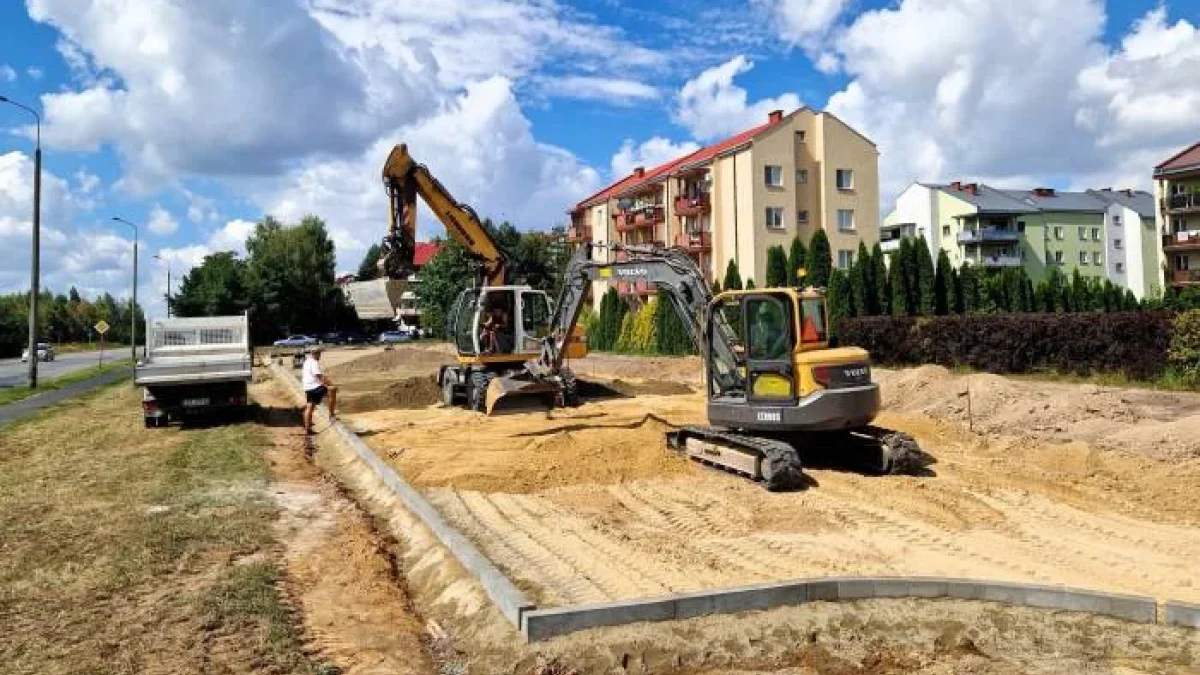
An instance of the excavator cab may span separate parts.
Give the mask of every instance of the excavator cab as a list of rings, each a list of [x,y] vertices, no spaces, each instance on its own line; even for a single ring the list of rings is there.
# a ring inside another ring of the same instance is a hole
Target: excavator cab
[[[447,322],[448,338],[455,344],[460,363],[523,362],[539,355],[543,340],[550,332],[551,307],[547,293],[524,286],[499,286],[465,289],[456,299]]]

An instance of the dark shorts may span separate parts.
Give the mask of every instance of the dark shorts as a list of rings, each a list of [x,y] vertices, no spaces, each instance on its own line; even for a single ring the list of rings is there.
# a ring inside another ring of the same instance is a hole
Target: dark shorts
[[[314,405],[317,405],[321,403],[327,392],[327,386],[321,385],[314,389],[306,390],[305,394],[307,402]]]

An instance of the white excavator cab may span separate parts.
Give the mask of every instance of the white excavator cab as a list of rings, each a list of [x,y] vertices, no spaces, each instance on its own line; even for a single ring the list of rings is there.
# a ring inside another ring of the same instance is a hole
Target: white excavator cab
[[[455,301],[447,324],[449,336],[456,346],[460,363],[482,363],[523,362],[537,357],[541,351],[542,340],[549,334],[552,312],[550,300],[546,293],[526,286],[487,286],[464,290]]]

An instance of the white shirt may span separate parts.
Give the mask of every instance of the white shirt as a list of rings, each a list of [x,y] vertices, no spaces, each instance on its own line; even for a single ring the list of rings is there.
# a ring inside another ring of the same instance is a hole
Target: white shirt
[[[318,360],[310,356],[305,359],[302,368],[302,386],[305,391],[313,390],[319,387],[323,384],[320,378],[324,373]]]

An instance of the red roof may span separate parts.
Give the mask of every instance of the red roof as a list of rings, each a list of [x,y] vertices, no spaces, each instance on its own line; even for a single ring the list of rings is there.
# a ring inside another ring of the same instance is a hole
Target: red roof
[[[670,173],[682,165],[706,162],[727,151],[745,144],[761,133],[774,126],[783,122],[786,117],[782,117],[777,121],[770,121],[714,144],[705,147],[692,153],[660,165],[644,172],[642,176],[631,174],[579,202],[572,211],[578,211],[586,205],[605,199],[655,181]]]
[[[1155,173],[1178,170],[1196,166],[1200,166],[1200,142],[1198,142],[1187,148],[1161,163],[1155,167]]]
[[[415,242],[414,261],[415,266],[419,268],[425,265],[439,250],[439,245],[435,242]]]

